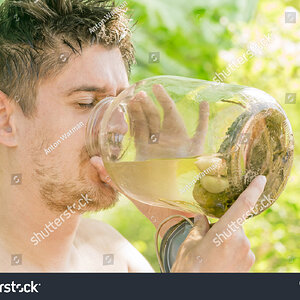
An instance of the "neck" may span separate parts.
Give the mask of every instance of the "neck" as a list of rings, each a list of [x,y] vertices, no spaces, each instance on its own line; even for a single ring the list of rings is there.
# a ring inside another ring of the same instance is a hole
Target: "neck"
[[[63,212],[54,212],[46,205],[37,191],[32,185],[28,188],[29,185],[22,183],[22,185],[11,186],[7,189],[0,192],[0,204],[1,208],[0,215],[0,253],[6,253],[4,265],[11,265],[11,255],[18,253],[22,255],[22,269],[34,269],[38,271],[66,270],[70,261],[72,249],[76,231],[80,220],[80,215],[70,207]]]

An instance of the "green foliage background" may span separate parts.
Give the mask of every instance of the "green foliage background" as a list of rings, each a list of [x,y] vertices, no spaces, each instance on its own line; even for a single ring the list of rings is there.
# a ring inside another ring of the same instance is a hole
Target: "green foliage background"
[[[137,64],[133,70],[131,82],[155,75],[175,75],[212,80],[216,72],[220,73],[231,60],[243,55],[247,49],[247,45],[251,42],[258,41],[270,32],[274,33],[271,43],[261,53],[242,65],[226,79],[226,82],[256,87],[265,91],[274,97],[283,106],[291,122],[295,138],[295,154],[293,170],[287,187],[275,204],[269,209],[254,219],[248,221],[244,227],[256,257],[256,263],[252,268],[252,272],[300,272],[300,203],[298,199],[300,175],[300,150],[298,145],[300,125],[300,78],[300,25],[299,14],[296,24],[284,24],[284,11],[290,7],[300,10],[300,1],[266,0],[257,1],[249,0],[215,0],[211,1],[195,0],[184,1],[180,0],[139,0],[137,1],[127,1],[133,20],[137,22],[134,32],[134,42],[136,49]],[[155,230],[151,222],[142,215],[129,200],[122,198],[119,204],[111,210],[92,215],[111,224],[129,240],[149,261],[156,271],[159,271],[154,248],[154,238]],[[285,93],[297,93],[297,104],[285,104]],[[149,63],[149,52],[160,52],[160,63]]]
[[[258,41],[266,34],[272,32],[274,38],[270,46],[266,47],[261,55],[256,56],[244,64],[229,77],[225,82],[251,86],[264,90],[278,100],[287,113],[293,128],[295,139],[295,154],[293,170],[286,189],[274,205],[256,218],[248,221],[244,227],[256,257],[256,262],[252,269],[253,272],[300,272],[300,203],[298,199],[300,176],[300,151],[298,143],[300,128],[300,85],[299,81],[300,51],[300,17],[298,13],[296,24],[284,24],[284,11],[290,7],[300,10],[300,2],[296,0],[192,0],[127,0],[128,6],[133,22],[137,21],[134,31],[134,40],[137,63],[133,69],[131,82],[155,75],[175,75],[212,80],[216,72],[220,73],[230,61],[242,55],[251,41]],[[137,248],[148,260],[157,272],[159,270],[154,248],[154,238],[155,230],[150,221],[143,216],[131,202],[123,197],[117,206],[110,210],[86,216],[103,220],[113,226]],[[297,93],[297,104],[285,104],[285,93]],[[149,52],[160,52],[160,63],[149,63]]]

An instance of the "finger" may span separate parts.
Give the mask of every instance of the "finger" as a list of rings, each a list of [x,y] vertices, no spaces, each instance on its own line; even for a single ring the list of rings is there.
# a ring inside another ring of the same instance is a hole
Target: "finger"
[[[256,177],[244,191],[230,208],[224,215],[216,224],[218,226],[226,226],[232,222],[237,222],[240,226],[245,222],[246,218],[250,216],[255,205],[263,191],[266,183],[266,177],[261,175]]]
[[[206,234],[209,231],[210,227],[207,217],[204,215],[198,214],[194,219],[194,226],[190,232],[188,236],[188,237],[190,241],[199,242]]]
[[[139,96],[138,94],[129,102],[128,107],[128,111],[130,116],[132,129],[133,134],[136,140],[137,141],[141,141],[147,139],[148,139],[149,135],[149,127],[148,129],[147,121],[145,116],[141,105],[141,101],[139,100]]]
[[[195,216],[194,221],[194,227],[197,227],[197,232],[200,234],[205,235],[210,228],[210,225],[206,216],[201,214],[199,214]]]
[[[108,174],[104,166],[102,159],[98,156],[93,156],[90,160],[91,164],[95,167],[101,180],[104,182],[108,181],[107,180]]]
[[[168,94],[162,85],[158,84],[157,84],[153,86],[153,91],[155,96],[162,107],[164,112],[164,126],[170,127],[171,128],[176,126],[176,128],[180,128],[180,130],[184,130],[185,129],[185,125],[176,107],[176,104]]]
[[[152,100],[146,93],[146,92],[143,91],[139,93],[139,100],[141,101],[141,105],[145,116],[147,120],[150,133],[150,135],[155,134],[160,132],[160,117],[159,112]]]
[[[192,141],[193,141],[194,148],[195,152],[195,155],[199,155],[203,153],[206,135],[207,134],[209,118],[209,105],[207,101],[202,101],[199,106],[199,116],[198,125]]]
[[[102,158],[98,156],[93,156],[90,160],[91,163],[95,168],[102,182],[103,182],[111,186],[112,188],[117,189],[116,185],[113,182],[107,172],[104,166]]]
[[[242,226],[237,225],[239,224],[231,223],[232,226],[228,227],[228,231],[227,229],[226,234],[228,234],[227,239],[228,240],[232,239],[236,241],[235,242],[239,247],[240,250],[239,251],[241,255],[246,254],[250,251],[251,245],[249,239],[248,239]]]
[[[164,111],[165,115],[170,114],[178,114],[175,103],[174,102],[165,90],[163,86],[159,84],[155,84],[154,86],[153,84],[153,91],[155,96],[162,107]]]

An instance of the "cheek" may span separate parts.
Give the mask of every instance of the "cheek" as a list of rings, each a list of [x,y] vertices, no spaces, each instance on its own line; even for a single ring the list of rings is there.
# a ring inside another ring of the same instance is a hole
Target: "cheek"
[[[59,176],[59,174],[65,177],[72,178],[77,177],[78,179],[80,169],[85,165],[89,158],[85,149],[84,136],[84,126],[77,131],[68,133],[68,130],[63,129],[57,130],[37,130],[31,137],[32,143],[27,141],[27,152],[33,154],[33,160],[41,162],[44,165],[50,168],[54,168]]]
[[[50,142],[52,137],[51,131],[47,128],[43,127],[44,126],[43,122],[38,122],[37,120],[34,122],[27,122],[18,128],[18,151],[22,151],[21,157],[25,157],[32,156],[35,160],[39,160],[47,158],[47,156],[44,149],[46,149],[50,146]]]
[[[27,122],[26,129],[22,129],[22,143],[27,145],[27,150],[33,152],[37,159],[42,159],[47,165],[60,170],[65,174],[69,174],[74,173],[73,176],[78,174],[77,168],[78,170],[84,159],[85,162],[89,160],[85,148],[85,131],[88,114],[83,114],[71,108],[67,108],[61,105],[57,105],[55,108],[45,101],[44,100],[43,105],[39,105],[38,110],[38,115],[32,120]]]
[[[66,140],[62,140],[60,145],[53,152],[59,161],[63,164],[64,168],[68,168],[68,169],[72,170],[84,167],[89,159],[88,155],[85,148],[84,139],[79,132],[75,133],[67,139]]]
[[[46,135],[45,135],[50,148],[51,152],[58,152],[66,158],[74,159],[74,157],[78,157],[81,152],[83,147],[85,147],[85,123],[81,121],[69,122],[72,125],[61,124],[61,126],[56,126],[50,129],[52,131],[47,130]]]

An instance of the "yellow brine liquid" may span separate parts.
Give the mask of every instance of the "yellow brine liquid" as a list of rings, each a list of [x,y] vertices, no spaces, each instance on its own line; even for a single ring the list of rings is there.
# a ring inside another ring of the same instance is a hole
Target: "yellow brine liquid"
[[[198,157],[193,158],[165,159],[159,159],[142,161],[126,162],[112,162],[104,164],[113,180],[127,197],[147,203],[163,207],[182,209],[186,211],[198,213],[201,212],[200,207],[193,197],[193,190],[196,182],[201,174],[195,163]]]

